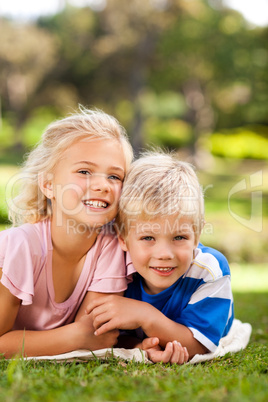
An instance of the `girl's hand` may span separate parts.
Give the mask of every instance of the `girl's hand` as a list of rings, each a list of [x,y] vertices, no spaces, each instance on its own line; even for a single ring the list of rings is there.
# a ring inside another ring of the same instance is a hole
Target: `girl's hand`
[[[166,343],[165,351],[164,349],[163,351],[159,345],[159,338],[147,338],[142,341],[141,348],[146,351],[150,360],[155,363],[159,362],[175,364],[179,364],[181,365],[189,360],[189,354],[186,348],[176,341]]]
[[[109,331],[102,335],[98,336],[94,335],[94,331],[92,315],[86,314],[82,316],[74,323],[76,327],[76,332],[73,336],[77,336],[78,347],[76,348],[80,349],[95,350],[113,347],[117,344],[119,333],[120,332],[116,329]]]
[[[109,295],[95,299],[88,304],[86,308],[86,313],[92,315],[93,319],[93,325],[95,329],[95,335],[99,336],[109,331],[116,329],[129,329],[127,330],[135,329],[142,326],[143,321],[149,313],[148,310],[152,307],[147,303],[114,295]]]

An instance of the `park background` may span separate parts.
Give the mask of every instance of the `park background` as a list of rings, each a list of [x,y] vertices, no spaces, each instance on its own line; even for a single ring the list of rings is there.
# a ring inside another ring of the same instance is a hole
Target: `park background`
[[[227,7],[225,1],[215,0],[93,0],[81,8],[67,1],[59,1],[60,7],[57,12],[28,19],[11,19],[0,14],[0,230],[9,226],[6,203],[9,185],[25,155],[38,142],[44,129],[51,121],[77,110],[79,103],[89,108],[96,107],[115,116],[126,129],[137,156],[145,149],[159,147],[176,152],[180,158],[194,164],[205,192],[206,222],[202,236],[203,242],[222,251],[230,262],[239,318],[254,324],[252,342],[262,346],[267,343],[268,322],[267,309],[268,274],[267,270],[268,256],[268,77],[267,25],[257,26],[247,21],[239,12]]]

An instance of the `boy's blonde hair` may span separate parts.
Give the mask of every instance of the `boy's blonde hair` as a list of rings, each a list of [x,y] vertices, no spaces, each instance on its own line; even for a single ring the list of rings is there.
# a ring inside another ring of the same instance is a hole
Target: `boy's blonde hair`
[[[167,154],[159,152],[147,152],[144,156],[134,162],[131,166],[129,170],[124,183],[119,205],[119,212],[117,220],[117,224],[118,230],[123,238],[127,238],[128,232],[130,228],[130,223],[135,219],[149,220],[166,216],[176,215],[179,217],[189,217],[193,223],[196,238],[198,238],[203,227],[204,217],[204,200],[203,193],[196,174],[193,168],[189,163],[180,161],[172,154]]]
[[[78,112],[60,120],[51,123],[44,132],[40,141],[34,149],[29,155],[20,173],[20,186],[19,195],[12,200],[9,204],[9,216],[14,225],[26,223],[34,223],[43,220],[52,215],[51,203],[41,191],[38,182],[39,175],[45,173],[51,173],[62,156],[65,150],[73,144],[80,141],[90,141],[98,139],[116,140],[121,144],[125,159],[125,166],[126,171],[130,165],[133,158],[133,152],[124,128],[119,123],[115,118],[99,110],[90,110],[80,106]]]

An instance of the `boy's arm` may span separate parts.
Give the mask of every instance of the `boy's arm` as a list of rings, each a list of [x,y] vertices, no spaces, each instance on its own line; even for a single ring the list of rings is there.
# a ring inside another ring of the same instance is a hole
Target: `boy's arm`
[[[159,344],[164,350],[168,342],[177,341],[187,348],[190,358],[196,354],[203,354],[208,351],[203,345],[194,338],[192,333],[186,326],[177,323],[171,320],[153,306],[145,302],[114,296],[104,296],[95,300],[87,306],[87,313],[92,313],[93,317],[93,325],[96,330],[95,333],[97,336],[113,329],[135,329],[141,327],[148,337],[155,337],[159,338]]]

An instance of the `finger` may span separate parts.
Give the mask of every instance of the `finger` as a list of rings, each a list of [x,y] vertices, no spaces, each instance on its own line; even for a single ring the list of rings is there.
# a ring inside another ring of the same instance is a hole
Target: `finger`
[[[106,304],[101,304],[103,305],[96,306],[92,311],[91,309],[91,313],[88,314],[89,316],[91,314],[92,318],[95,319],[99,316],[103,314],[107,311]]]
[[[189,361],[189,355],[188,351],[186,347],[182,348],[184,349],[184,361],[187,362]]]
[[[105,313],[101,313],[97,315],[96,315],[93,313],[89,314],[91,315],[85,315],[91,319],[92,324],[95,330],[97,330],[100,326],[104,324],[108,321],[109,321],[109,318],[108,318],[106,313],[104,312]]]
[[[155,354],[157,357],[161,357],[161,360],[157,360],[165,363],[171,362],[170,361],[171,357],[173,353],[173,346],[172,342],[168,342],[166,346],[164,351],[156,351]]]
[[[179,363],[181,355],[181,353],[184,357],[184,352],[180,343],[176,341],[173,341],[173,353],[171,357],[170,362],[172,364],[178,363],[180,364],[182,363]]]
[[[96,330],[94,333],[95,336],[99,336],[111,331],[116,330],[118,330],[116,323],[115,324],[113,320],[106,322],[98,328]]]
[[[93,300],[87,305],[85,310],[87,314],[90,314],[93,310],[109,301],[110,295],[108,296],[104,296],[98,297]]]
[[[177,347],[179,351],[179,356],[177,362],[177,363],[181,365],[185,363],[186,361],[187,363],[188,357],[189,357],[188,352],[186,348],[181,346],[181,345],[180,343]]]
[[[149,349],[158,345],[159,343],[159,338],[155,337],[151,337],[149,338],[145,338],[142,342],[142,349],[144,350]]]
[[[86,314],[90,314],[91,312],[102,304],[103,304],[101,300],[101,298],[97,298],[99,299],[96,299],[92,301],[86,306],[85,310]]]
[[[108,304],[106,303],[104,303],[98,306],[93,309],[89,315],[91,314],[94,320],[99,316],[103,314],[108,313],[113,311],[113,309],[110,309]]]

